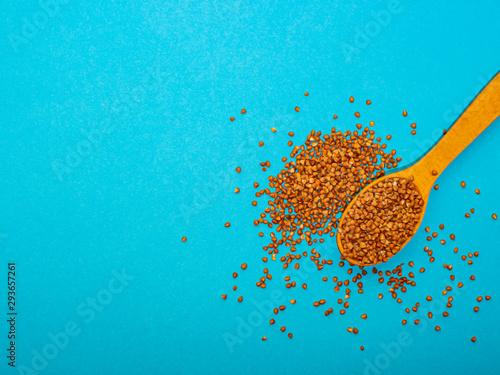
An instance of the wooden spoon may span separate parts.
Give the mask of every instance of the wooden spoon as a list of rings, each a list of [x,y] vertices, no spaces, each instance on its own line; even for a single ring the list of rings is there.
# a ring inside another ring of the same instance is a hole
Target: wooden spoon
[[[422,197],[424,203],[420,220],[414,228],[413,233],[400,248],[400,250],[410,241],[422,221],[430,192],[437,178],[450,163],[480,134],[500,115],[500,71],[483,89],[448,131],[432,149],[415,163],[405,169],[382,177],[370,183],[352,200],[345,210],[338,225],[337,242],[339,250],[346,260],[353,264],[364,266],[370,266],[378,263],[361,263],[354,259],[347,257],[340,236],[340,230],[348,212],[356,202],[359,196],[384,179],[398,177],[413,180]]]

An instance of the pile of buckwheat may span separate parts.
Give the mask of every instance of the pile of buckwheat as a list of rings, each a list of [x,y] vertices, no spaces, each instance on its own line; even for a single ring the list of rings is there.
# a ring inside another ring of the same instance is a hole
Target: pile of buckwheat
[[[288,157],[282,157],[283,168],[277,175],[268,177],[268,187],[256,190],[255,197],[268,197],[267,206],[254,222],[255,226],[264,225],[271,229],[269,243],[263,248],[273,262],[280,261],[284,270],[291,266],[298,271],[302,259],[310,258],[319,272],[325,273],[324,267],[333,265],[333,259],[323,259],[314,246],[310,251],[299,252],[297,247],[303,242],[310,246],[324,242],[323,235],[334,237],[337,229],[345,251],[344,256],[339,253],[339,268],[349,264],[347,280],[337,277],[320,276],[323,282],[334,281],[333,291],[338,297],[316,299],[312,304],[315,308],[323,306],[325,317],[335,313],[334,305],[339,305],[338,314],[345,315],[349,307],[352,294],[351,288],[356,289],[358,294],[364,294],[362,278],[368,274],[363,264],[384,262],[399,251],[403,245],[412,235],[423,214],[423,202],[421,194],[411,180],[389,177],[382,179],[358,198],[338,229],[340,217],[354,197],[371,182],[385,176],[387,170],[396,167],[401,160],[394,150],[386,152],[387,145],[369,128],[358,123],[354,132],[333,129],[327,135],[313,129],[302,146],[295,146]],[[403,273],[406,265],[411,269],[415,267],[413,260],[382,271],[373,266],[370,273],[378,275],[378,283],[387,285],[389,294],[399,304],[403,304],[402,293],[417,285],[413,271]],[[443,289],[440,297],[446,305],[446,311],[430,311],[431,307],[423,306],[432,302],[434,298],[428,295],[422,303],[417,302],[411,307],[404,308],[404,312],[413,315],[415,325],[439,313],[445,318],[450,315],[449,310],[453,305],[453,290],[464,286],[462,281],[455,280],[455,275],[449,274],[450,284]],[[307,283],[297,284],[293,272],[283,271],[285,288],[293,290],[298,285],[306,292]],[[257,287],[264,288],[273,280],[270,270],[264,265],[262,276],[256,283]],[[278,315],[285,313],[286,305],[278,305],[271,312],[276,316],[268,321],[271,326],[277,323]],[[474,264],[471,258],[480,256],[478,251],[460,257],[470,265]],[[434,263],[433,252],[429,245],[423,249],[429,256],[429,262]],[[359,328],[348,326],[347,331],[354,334],[359,334]],[[268,161],[259,164],[265,172],[272,164]],[[432,236],[426,236],[430,242],[441,235],[437,232],[432,232]],[[280,257],[276,257],[283,245],[287,252]],[[450,264],[442,264],[450,273],[454,267]],[[360,265],[355,269],[349,260],[356,260]],[[290,299],[290,306],[298,303],[297,297]],[[444,246],[447,241],[443,238],[436,242]],[[267,255],[262,258],[263,264],[270,262]],[[241,270],[247,270],[248,264],[242,263]],[[455,241],[455,234],[449,234],[450,241]],[[360,112],[353,112],[356,119],[361,117]],[[359,318],[367,320],[368,314],[364,313]],[[469,275],[470,282],[476,280],[475,275]],[[420,267],[418,273],[425,273],[425,267]],[[243,296],[237,296],[237,302],[243,302]],[[435,332],[441,331],[441,326],[435,325]],[[286,326],[280,326],[280,332],[286,332]],[[254,182],[253,187],[258,189],[261,184]],[[403,111],[403,118],[408,117],[408,111]],[[439,230],[444,231],[444,224],[439,224]],[[233,280],[239,276],[237,272],[233,272]],[[483,300],[483,296],[477,296],[478,303]],[[430,227],[426,227],[424,232],[431,233]],[[252,206],[258,206],[258,201],[252,201]],[[378,299],[383,299],[383,293],[378,293]],[[474,306],[473,311],[478,312],[480,307]],[[415,130],[416,124],[411,122],[411,128]],[[484,300],[490,300],[492,296],[486,295]],[[294,137],[294,132],[288,132],[289,137]],[[492,219],[497,220],[497,214],[492,214]],[[258,232],[259,237],[264,237],[264,232]],[[407,324],[407,319],[402,319],[402,325]],[[454,247],[453,253],[458,253],[458,247]],[[352,95],[348,102],[355,103]],[[257,146],[265,147],[262,140]],[[289,139],[288,146],[293,146],[293,142]],[[241,168],[237,167],[236,172],[241,174]],[[365,105],[372,105],[371,101],[367,100]],[[225,301],[229,294],[222,294]],[[262,341],[268,340],[268,336],[263,336]],[[370,120],[369,125],[374,126],[375,122]],[[391,140],[392,136],[387,134],[386,139]],[[295,112],[300,112],[299,107],[295,107]],[[466,184],[462,181],[460,185],[465,188]],[[340,270],[331,267],[325,270]],[[293,334],[289,332],[287,337],[292,338]],[[240,187],[233,192],[240,193]],[[224,227],[231,227],[228,221]],[[272,133],[278,132],[273,126]],[[470,341],[476,342],[475,335]],[[239,289],[234,284],[233,291]],[[466,212],[466,218],[472,216]],[[244,108],[242,114],[248,113]]]

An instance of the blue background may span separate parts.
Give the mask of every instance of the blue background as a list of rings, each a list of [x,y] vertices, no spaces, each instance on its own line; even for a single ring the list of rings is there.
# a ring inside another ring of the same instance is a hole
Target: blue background
[[[300,144],[311,129],[327,131],[333,126],[332,114],[339,114],[335,127],[354,130],[354,110],[361,111],[362,121],[375,120],[377,135],[393,134],[388,149],[395,148],[405,164],[420,157],[500,68],[498,1],[443,1],[437,2],[401,1],[388,20],[377,22],[377,14],[392,9],[388,1],[155,1],[61,1],[56,13],[34,0],[5,0],[0,7],[0,122],[0,265],[6,278],[8,260],[17,262],[17,365],[37,374],[294,374],[305,373],[338,374],[498,373],[498,312],[499,222],[491,219],[492,212],[500,213],[498,190],[500,120],[494,123],[446,169],[439,179],[440,190],[432,192],[424,222],[415,238],[387,267],[412,260],[427,272],[415,275],[417,283],[398,305],[371,273],[364,278],[365,294],[353,293],[347,314],[340,316],[331,278],[347,274],[335,266],[301,275],[309,289],[286,290],[280,264],[268,264],[274,277],[265,290],[256,288],[265,242],[252,223],[264,208],[265,198],[253,208],[253,182],[265,183],[268,173],[277,173],[289,152],[287,131],[295,131],[294,144]],[[415,326],[403,310],[419,300],[424,311],[426,294],[439,298],[444,286],[451,285],[442,263],[454,264],[453,273],[464,284],[445,319],[437,306],[432,321]],[[276,327],[260,321],[256,303],[266,303],[272,294],[286,301],[295,297],[298,303],[279,314]],[[425,225],[435,230],[442,221],[457,238],[454,244],[433,245],[436,262],[431,264],[422,249],[426,244]],[[79,333],[55,353],[50,351],[50,334],[62,333],[69,322],[77,324]],[[6,285],[0,295],[2,353],[7,350]],[[109,283],[124,270],[132,279],[118,293],[110,294]],[[53,355],[40,372],[33,369],[31,360],[45,349]],[[250,316],[257,320],[234,346],[225,343],[229,334],[236,337]],[[329,238],[316,249],[337,261],[335,242]],[[323,297],[336,311],[329,318],[311,304]],[[238,292],[232,292],[232,274],[243,261],[250,267],[237,278]],[[479,314],[472,311],[476,296],[488,294],[494,298],[481,302]],[[16,374],[2,354],[0,364],[1,374]],[[458,255],[480,251],[470,267]],[[105,306],[90,307],[88,298],[105,298]],[[273,166],[264,174],[257,163],[269,160]],[[277,328],[283,324],[295,337],[291,340]],[[417,122],[417,136],[410,136],[410,122]],[[359,327],[359,335],[348,334],[347,326]],[[474,206],[476,213],[468,220],[463,214]],[[85,134],[93,131],[95,144],[89,144]],[[403,333],[406,346],[396,344]],[[35,29],[24,26],[35,18]],[[468,182],[466,190],[459,187],[460,180]],[[359,41],[361,31],[372,35]],[[390,357],[383,345],[393,348]],[[228,292],[227,302],[219,296]],[[367,312],[366,322],[358,317]],[[403,317],[411,323],[401,326]]]

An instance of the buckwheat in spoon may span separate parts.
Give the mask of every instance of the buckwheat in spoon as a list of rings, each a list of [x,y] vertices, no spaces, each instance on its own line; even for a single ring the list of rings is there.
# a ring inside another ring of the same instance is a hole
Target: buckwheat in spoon
[[[451,128],[431,150],[414,164],[403,170],[382,177],[369,184],[353,199],[345,210],[339,223],[337,235],[338,248],[345,259],[351,263],[361,266],[371,266],[386,261],[401,250],[411,239],[417,230],[423,218],[430,192],[435,181],[444,170],[464,149],[500,115],[500,73],[498,73],[483,89],[456,121]]]

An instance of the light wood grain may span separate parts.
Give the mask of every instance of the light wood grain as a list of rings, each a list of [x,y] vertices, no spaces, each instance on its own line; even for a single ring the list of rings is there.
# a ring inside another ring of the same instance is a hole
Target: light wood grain
[[[401,177],[408,179],[413,178],[414,182],[418,188],[424,200],[423,212],[425,212],[430,192],[436,180],[449,164],[500,115],[500,71],[484,88],[436,145],[424,156],[418,161],[406,169],[384,176],[366,186],[351,202],[346,209],[339,223],[340,228],[347,213],[360,195],[375,184],[388,178]],[[337,232],[337,244],[340,252],[343,253],[343,249],[339,234]],[[415,234],[423,219],[424,215],[422,214],[419,222],[414,229]],[[347,259],[350,263],[360,265],[355,259]],[[410,237],[402,246],[401,251],[411,239]]]

